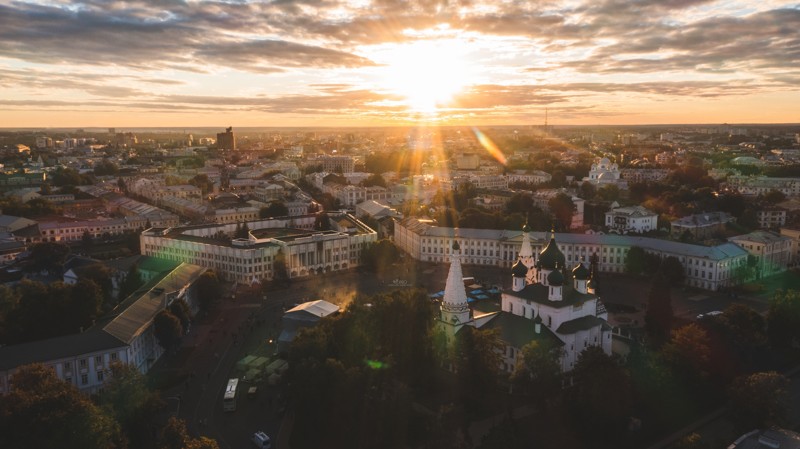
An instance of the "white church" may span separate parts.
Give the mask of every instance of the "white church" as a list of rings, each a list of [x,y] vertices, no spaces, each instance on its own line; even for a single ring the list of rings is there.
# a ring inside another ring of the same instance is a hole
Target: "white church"
[[[589,182],[599,188],[608,185],[616,185],[621,189],[627,189],[627,182],[621,178],[621,172],[617,164],[612,163],[608,158],[604,157],[592,165],[589,172],[589,176],[582,179],[583,182]]]
[[[527,225],[523,229],[523,240],[518,260],[511,269],[512,288],[502,292],[501,311],[480,312],[469,307],[462,274],[460,248],[458,242],[454,240],[451,257],[451,264],[442,301],[440,323],[448,339],[452,339],[464,325],[484,329],[498,329],[505,346],[503,357],[503,368],[509,372],[513,371],[524,346],[532,341],[545,341],[562,348],[561,367],[563,372],[570,371],[574,366],[580,353],[590,346],[600,346],[606,354],[611,354],[611,328],[607,322],[607,311],[593,289],[590,270],[581,261],[568,274],[565,270],[565,257],[558,247],[553,233],[549,243],[536,258],[531,247],[529,234],[530,230]]]

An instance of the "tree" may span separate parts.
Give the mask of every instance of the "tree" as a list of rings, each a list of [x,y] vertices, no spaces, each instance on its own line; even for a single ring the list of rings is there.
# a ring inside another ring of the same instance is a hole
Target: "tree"
[[[144,375],[133,365],[113,361],[111,365],[111,375],[99,396],[99,405],[120,424],[123,432],[129,439],[129,445],[130,449],[141,448],[152,448],[155,444],[151,430],[156,422],[158,413],[164,404],[158,394],[148,389]]]
[[[800,291],[794,290],[777,290],[770,302],[767,317],[767,331],[769,340],[771,345],[776,348],[786,348],[794,346],[800,339]]]
[[[522,348],[522,360],[518,362],[511,377],[513,384],[520,389],[522,393],[532,397],[536,403],[542,404],[560,389],[561,369],[560,363],[561,349],[553,344],[548,340],[537,340],[529,343]]]
[[[760,372],[738,378],[733,381],[728,390],[732,417],[739,431],[746,431],[754,429],[764,428],[774,425],[780,426],[784,424],[788,410],[786,401],[789,396],[789,381],[784,375],[774,372]]]
[[[168,309],[172,314],[178,318],[180,322],[183,329],[186,330],[188,329],[192,318],[192,315],[189,306],[186,301],[182,298],[178,298],[170,304]]]
[[[288,216],[289,212],[288,208],[283,202],[279,201],[273,201],[268,206],[260,208],[259,215],[260,218],[279,217]]]
[[[570,229],[574,212],[576,207],[570,196],[563,193],[559,193],[548,201],[548,205],[550,210],[553,214],[558,222],[560,230],[566,230]]]
[[[178,342],[183,334],[183,330],[180,321],[177,317],[167,310],[162,310],[153,318],[154,334],[160,346],[166,351],[171,350]]]
[[[458,375],[459,389],[464,407],[467,415],[474,418],[485,406],[489,396],[495,390],[499,376],[500,354],[504,348],[497,330],[478,330],[470,326],[464,326],[456,336],[456,363]]]
[[[780,203],[786,199],[786,195],[782,192],[778,190],[772,189],[763,196],[764,201],[774,205]]]
[[[678,286],[684,283],[685,275],[685,271],[680,261],[675,256],[669,256],[662,260],[660,269],[662,274],[664,275],[671,286]]]
[[[653,279],[648,297],[648,306],[645,315],[645,327],[648,335],[655,344],[658,348],[669,339],[673,318],[673,310],[671,304],[670,286],[666,278],[663,274],[659,273]]]
[[[604,186],[597,190],[598,196],[603,200],[608,202],[612,202],[618,200],[620,195],[620,191],[618,186],[614,184],[610,184]]]
[[[113,296],[113,285],[111,268],[101,263],[94,263],[85,267],[77,268],[78,279],[89,280],[95,283],[102,291],[104,302],[109,303]]]
[[[120,283],[118,298],[122,299],[126,298],[144,284],[143,280],[137,264],[133,264],[121,284]]]
[[[361,183],[363,187],[368,187],[377,186],[386,188],[387,184],[384,178],[378,173],[374,173],[367,178]]]
[[[85,230],[82,236],[82,246],[87,249],[91,247],[92,246],[94,242],[94,238],[92,234],[87,230]]]
[[[331,229],[331,221],[329,215],[325,212],[321,212],[316,215],[316,217],[314,225],[314,229],[320,231],[326,231]]]
[[[119,172],[119,168],[116,163],[108,159],[103,159],[97,163],[94,168],[94,174],[98,176],[110,176],[115,175]]]
[[[213,303],[221,298],[223,291],[222,285],[216,273],[212,270],[208,270],[201,275],[196,282],[194,288],[200,310],[204,312],[207,312],[212,304]]]
[[[711,355],[711,350],[708,343],[708,333],[697,324],[693,323],[672,331],[671,340],[662,347],[662,355],[667,363],[672,367],[676,374],[685,380],[690,381],[701,381],[707,378],[710,368],[709,362]]]
[[[186,428],[185,421],[174,417],[171,417],[159,435],[158,444],[157,449],[219,449],[218,443],[214,440],[206,437],[202,437],[195,439],[190,437]]]
[[[291,279],[286,261],[286,257],[282,249],[279,249],[276,254],[273,263],[273,280],[276,285],[285,287],[291,284]]]
[[[643,248],[636,246],[632,246],[625,255],[625,272],[631,274],[641,274],[644,269],[646,262],[646,253]]]
[[[213,188],[214,183],[210,180],[206,174],[199,174],[188,180],[188,184],[195,186],[200,188],[203,195],[208,194]]]
[[[381,274],[388,273],[392,264],[398,260],[400,253],[394,244],[390,240],[384,239],[369,245],[361,251],[361,258],[360,265],[368,271]]]
[[[632,384],[628,371],[620,366],[615,358],[605,354],[601,347],[591,346],[580,353],[572,373],[575,385],[567,394],[567,401],[571,414],[580,425],[579,430],[585,431],[594,438],[599,437],[607,441],[617,438],[623,435],[631,415],[633,405]]]
[[[54,242],[44,242],[35,244],[30,247],[30,251],[31,267],[37,271],[57,271],[61,269],[70,251],[69,247],[65,244]]]
[[[582,199],[589,200],[593,199],[597,193],[597,189],[593,183],[586,181],[581,184],[579,194]]]
[[[125,443],[117,423],[94,405],[88,395],[83,394],[74,386],[57,378],[54,370],[39,364],[19,367],[10,381],[14,386],[8,395],[0,396],[0,447],[7,449],[50,448],[83,449],[104,449],[125,448]]]

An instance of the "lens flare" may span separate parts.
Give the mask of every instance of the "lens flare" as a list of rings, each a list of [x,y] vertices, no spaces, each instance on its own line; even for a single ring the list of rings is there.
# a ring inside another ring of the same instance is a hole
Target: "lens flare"
[[[490,155],[497,160],[500,164],[505,165],[507,164],[507,160],[505,156],[491,139],[475,127],[471,128],[477,138],[479,142]]]

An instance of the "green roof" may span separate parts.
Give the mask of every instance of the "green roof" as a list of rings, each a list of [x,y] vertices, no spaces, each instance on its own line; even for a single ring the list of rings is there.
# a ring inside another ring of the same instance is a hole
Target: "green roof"
[[[546,305],[555,308],[561,308],[581,304],[588,300],[597,299],[596,295],[581,293],[572,288],[567,287],[562,290],[562,301],[550,301],[548,298],[548,287],[538,283],[528,285],[518,292],[507,290],[502,293],[508,295],[523,299],[530,303],[534,303]]]
[[[606,321],[590,314],[576,319],[564,322],[559,326],[556,332],[560,334],[572,334],[581,331],[585,331],[600,325],[600,326],[607,325]]]
[[[533,320],[506,312],[501,312],[490,321],[480,328],[483,329],[499,329],[501,339],[510,346],[520,349],[532,341],[548,341],[555,346],[564,346],[563,342],[545,326],[540,326],[540,333],[535,333],[535,326]]]

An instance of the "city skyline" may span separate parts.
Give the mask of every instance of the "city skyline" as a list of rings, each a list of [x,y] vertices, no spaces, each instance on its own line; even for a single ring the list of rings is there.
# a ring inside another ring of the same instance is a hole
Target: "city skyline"
[[[148,127],[217,126],[228,122],[241,127],[388,126],[428,123],[448,125],[540,125],[549,111],[550,125],[714,123],[800,123],[796,105],[800,99],[800,4],[784,1],[639,0],[508,2],[389,1],[271,2],[155,1],[109,2],[89,1],[0,2],[0,119],[5,127]]]

